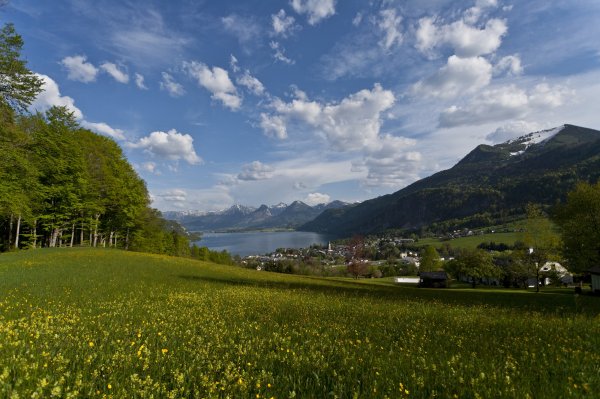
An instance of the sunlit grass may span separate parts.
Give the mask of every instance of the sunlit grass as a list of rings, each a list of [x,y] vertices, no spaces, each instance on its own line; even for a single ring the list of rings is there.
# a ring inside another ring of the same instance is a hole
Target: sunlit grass
[[[600,299],[551,291],[541,295],[511,291],[430,290],[351,281],[274,274],[169,257],[112,251],[82,250],[34,251],[0,255],[0,397],[141,397],[231,397],[235,398],[376,397],[529,397],[533,398],[592,397],[600,391]]]

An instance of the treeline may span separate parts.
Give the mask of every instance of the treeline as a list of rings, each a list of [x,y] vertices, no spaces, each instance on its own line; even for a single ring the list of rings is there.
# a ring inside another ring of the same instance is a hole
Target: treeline
[[[178,256],[185,256],[231,264],[230,255],[189,246],[191,237],[178,223],[163,219],[160,212],[150,207],[150,200],[146,185],[126,159],[120,147],[113,140],[81,127],[72,113],[65,107],[52,107],[44,113],[29,114],[26,109],[43,89],[41,79],[26,67],[26,63],[20,58],[23,42],[10,23],[0,29],[0,251],[30,248],[75,246],[108,247]]]

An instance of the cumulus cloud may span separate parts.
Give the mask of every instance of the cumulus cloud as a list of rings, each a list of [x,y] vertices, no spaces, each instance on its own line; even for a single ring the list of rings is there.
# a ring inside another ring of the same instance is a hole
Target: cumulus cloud
[[[396,44],[401,44],[403,40],[403,36],[401,28],[402,17],[396,15],[396,9],[386,9],[380,11],[380,15],[376,23],[383,35],[383,37],[379,44],[384,48],[388,50]]]
[[[118,140],[125,140],[125,136],[123,130],[114,128],[103,122],[95,123],[84,120],[81,122],[81,126],[88,129],[112,138]]]
[[[477,125],[492,122],[514,119],[521,119],[534,110],[556,108],[564,104],[566,100],[573,94],[571,90],[560,85],[552,86],[542,82],[528,91],[514,85],[504,86],[486,90],[471,99],[469,103],[463,106],[453,105],[442,112],[439,118],[439,127],[453,127],[467,125]]]
[[[242,101],[234,85],[230,79],[227,71],[219,67],[215,67],[211,68],[204,64],[199,62],[184,62],[184,68],[190,76],[197,80],[197,83],[212,93],[211,98],[221,101],[224,105],[232,110],[236,110],[240,108]]]
[[[188,134],[178,133],[174,128],[166,132],[158,131],[152,132],[149,136],[141,138],[137,143],[129,143],[128,147],[142,149],[150,154],[159,158],[175,161],[184,160],[190,164],[198,164],[202,162],[201,158],[196,153],[193,144],[193,137]]]
[[[507,123],[499,127],[494,131],[490,133],[486,136],[486,140],[490,141],[495,144],[502,143],[529,133],[539,131],[543,129],[542,125],[536,122],[531,122],[520,120]]]
[[[238,77],[236,81],[240,85],[245,87],[253,93],[258,96],[264,94],[265,90],[263,84],[256,77],[252,76],[247,69],[242,76]]]
[[[306,14],[308,18],[308,22],[310,25],[314,25],[327,18],[335,14],[335,0],[292,0],[291,3],[292,8],[299,14]]]
[[[277,99],[270,106],[276,111],[274,115],[261,114],[261,125],[266,134],[274,134],[278,137],[283,138],[287,137],[287,123],[295,120],[306,124],[315,129],[329,142],[333,149],[338,151],[359,150],[373,145],[377,142],[382,123],[382,113],[392,107],[395,101],[395,96],[391,91],[382,89],[381,85],[377,84],[370,90],[364,89],[345,98],[338,103],[323,104],[315,101],[310,101],[304,95],[287,103]]]
[[[68,79],[85,83],[87,83],[95,81],[98,73],[99,73],[99,69],[92,64],[86,61],[87,59],[85,55],[78,55],[74,56],[69,56],[62,59],[61,63],[67,70],[68,76],[67,74]]]
[[[125,72],[120,69],[115,63],[105,62],[99,67],[104,71],[114,78],[118,82],[126,85],[129,81],[129,75]]]
[[[507,33],[507,28],[506,21],[499,19],[492,19],[488,20],[482,29],[471,25],[462,20],[459,20],[447,25],[437,25],[437,18],[429,17],[425,17],[419,20],[419,24],[416,33],[416,48],[422,53],[429,56],[433,55],[437,49],[445,45],[451,46],[458,57],[475,57],[493,53],[498,49],[502,42],[502,37]]]
[[[521,64],[521,60],[518,54],[506,56],[500,59],[493,68],[493,75],[500,75],[504,74],[510,76],[517,76],[523,74],[523,68]]]
[[[79,120],[83,118],[83,114],[81,110],[75,106],[75,102],[73,98],[61,95],[59,87],[57,83],[47,75],[36,74],[37,77],[42,80],[43,84],[42,88],[43,90],[36,98],[30,108],[34,111],[44,112],[53,106],[63,106],[73,113],[74,117]]]
[[[400,137],[392,136],[388,134],[381,137],[377,144],[366,151],[362,160],[353,162],[353,171],[359,171],[363,170],[367,172],[367,176],[363,180],[363,184],[368,187],[398,187],[403,186],[417,179],[420,168],[422,157],[421,153],[410,149],[416,145],[416,140]]]
[[[148,88],[145,84],[145,81],[144,76],[138,73],[135,73],[135,82],[137,87],[142,90],[148,90]]]
[[[260,118],[260,126],[265,134],[269,137],[281,139],[287,138],[287,130],[286,123],[284,117],[275,115],[269,115],[265,113],[261,113]]]
[[[274,50],[273,58],[277,61],[279,61],[289,65],[291,65],[295,63],[295,61],[289,58],[285,55],[285,50],[280,44],[280,43],[273,41],[272,40],[269,44],[272,50]]]
[[[330,202],[331,202],[331,198],[329,195],[321,193],[315,192],[317,193],[308,193],[307,197],[302,201],[308,205],[313,206],[322,204],[326,204]]]
[[[162,81],[160,82],[160,86],[161,90],[166,90],[171,97],[179,97],[184,95],[185,91],[182,85],[174,80],[174,78],[170,74],[166,72],[162,72]]]
[[[244,181],[249,181],[264,180],[272,178],[275,170],[273,167],[262,163],[259,161],[255,161],[244,165],[240,174],[238,174],[237,179]]]
[[[271,15],[273,31],[274,35],[279,36],[286,37],[291,34],[296,30],[299,29],[299,26],[295,24],[295,20],[294,17],[286,15],[286,11],[282,9],[276,14]]]
[[[451,98],[459,95],[472,93],[488,85],[491,81],[493,68],[489,61],[482,57],[463,58],[453,55],[448,58],[447,64],[443,67],[435,74],[430,77],[420,81],[413,86],[413,90],[416,94],[444,98]]]

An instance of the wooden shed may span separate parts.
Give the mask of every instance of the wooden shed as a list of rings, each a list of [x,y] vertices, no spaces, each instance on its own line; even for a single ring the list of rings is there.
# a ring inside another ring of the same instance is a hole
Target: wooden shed
[[[419,283],[419,287],[432,288],[446,288],[447,284],[448,276],[446,272],[442,271],[435,272],[420,272],[419,275],[420,280]]]

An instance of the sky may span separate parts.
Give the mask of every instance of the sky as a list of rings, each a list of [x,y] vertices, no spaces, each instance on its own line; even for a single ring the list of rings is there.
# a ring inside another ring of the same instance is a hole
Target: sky
[[[146,183],[156,209],[218,211],[234,204],[255,206],[300,200],[312,205],[336,200],[361,201],[397,191],[412,182],[452,166],[479,144],[496,144],[521,135],[569,123],[600,130],[600,2],[596,0],[401,0],[230,0],[226,1],[178,0],[10,0],[0,10],[1,23],[12,22],[25,42],[23,53],[29,68],[43,78],[45,90],[30,108],[41,113],[53,105],[67,105],[83,127],[113,138]]]

